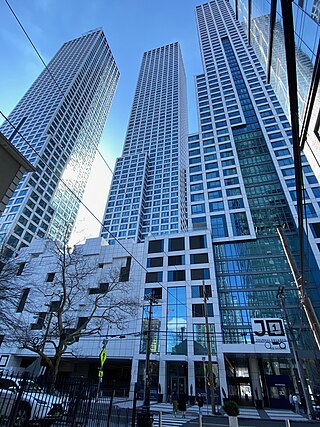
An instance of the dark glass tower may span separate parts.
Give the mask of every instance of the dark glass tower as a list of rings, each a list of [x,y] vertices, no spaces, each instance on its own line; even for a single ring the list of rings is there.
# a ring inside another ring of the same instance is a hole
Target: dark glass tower
[[[224,356],[228,361],[226,370],[229,393],[237,394],[245,381],[241,372],[245,372],[260,397],[269,393],[273,385],[272,372],[276,375],[292,375],[294,364],[290,356],[281,355],[281,351],[275,351],[271,359],[269,350],[251,352],[252,338],[252,320],[284,317],[277,301],[277,293],[280,286],[285,288],[287,310],[293,326],[304,331],[299,337],[300,348],[314,349],[314,344],[308,323],[301,314],[295,284],[276,229],[278,225],[284,228],[293,253],[297,254],[298,245],[296,199],[291,131],[290,126],[271,85],[266,84],[265,73],[252,48],[247,44],[244,29],[235,19],[234,12],[226,0],[217,0],[197,7],[196,11],[204,73],[196,77],[200,133],[189,136],[188,217],[193,230],[201,227],[211,229],[214,256],[216,289],[211,293],[218,292],[224,346]],[[303,171],[305,186],[305,212],[307,219],[305,230],[309,238],[305,254],[307,270],[305,274],[307,290],[319,315],[320,301],[318,232],[320,187],[304,155],[302,155]],[[316,376],[309,369],[308,374],[315,386]],[[257,382],[257,371],[264,381]]]

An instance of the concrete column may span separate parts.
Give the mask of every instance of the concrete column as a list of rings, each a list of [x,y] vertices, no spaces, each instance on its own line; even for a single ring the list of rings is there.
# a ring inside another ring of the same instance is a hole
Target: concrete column
[[[218,367],[219,379],[220,391],[220,395],[223,403],[223,396],[222,387],[228,396],[228,391],[227,378],[225,365],[224,354],[222,353],[218,353],[217,356]]]
[[[134,386],[137,381],[138,375],[138,366],[139,360],[135,358],[132,361],[131,380],[130,385],[129,400],[133,401],[134,397]]]
[[[158,381],[161,386],[161,392],[164,396],[164,400],[163,401],[165,402],[167,391],[166,372],[166,361],[161,358],[160,357],[159,364],[159,379]]]
[[[194,365],[194,361],[189,360],[188,363],[188,386],[187,395],[190,395],[190,387],[192,384],[193,395],[194,397],[196,392],[195,385],[195,374]]]
[[[258,399],[263,399],[261,386],[260,379],[260,372],[257,358],[253,356],[249,356],[249,371],[251,380],[253,397],[255,401],[257,399],[256,390],[258,395]]]

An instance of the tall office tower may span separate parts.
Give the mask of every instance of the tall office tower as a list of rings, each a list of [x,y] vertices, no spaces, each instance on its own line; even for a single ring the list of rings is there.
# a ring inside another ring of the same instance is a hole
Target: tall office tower
[[[119,72],[103,31],[99,29],[87,33],[80,37],[64,44],[18,104],[0,129],[4,135],[11,139],[16,148],[36,167],[36,172],[23,177],[7,206],[0,220],[0,240],[5,239],[9,254],[30,243],[35,236],[41,237],[48,236],[60,241],[66,232],[66,223],[70,234],[75,221],[79,206],[102,133],[114,94],[119,76]],[[16,126],[20,132],[14,133]]]
[[[251,345],[255,320],[260,322],[262,337],[266,319],[284,317],[277,300],[279,286],[285,289],[287,312],[294,328],[301,328],[302,333],[297,340],[300,347],[311,349],[315,345],[307,321],[301,314],[293,278],[275,227],[283,226],[292,250],[296,256],[299,245],[297,226],[296,198],[291,131],[289,123],[270,85],[265,83],[265,73],[252,48],[247,43],[244,29],[235,19],[234,13],[228,1],[216,0],[196,8],[204,74],[196,76],[200,133],[189,136],[188,217],[193,228],[206,227],[211,229],[214,257],[216,287],[211,294],[218,293],[222,328],[227,380],[230,395],[237,394],[240,400],[250,390],[256,390],[255,398],[268,397],[269,403],[287,393],[293,385],[290,374],[293,370],[294,362],[287,350],[271,341],[264,347]],[[319,252],[320,200],[320,187],[303,154],[302,159],[305,188],[305,210],[307,218],[305,228],[309,241],[305,249],[306,269],[304,275],[307,290],[312,298],[315,309],[320,314]],[[312,387],[318,386],[313,355],[307,368]],[[281,374],[284,381],[279,381]]]
[[[115,238],[122,239],[131,238],[140,243],[148,235],[165,234],[174,231],[186,229],[185,168],[187,141],[187,110],[185,73],[179,45],[173,43],[144,53],[135,94],[122,156],[117,161],[104,216],[104,226],[101,230],[101,236],[112,242]]]
[[[320,49],[320,22],[319,18],[320,0],[313,0],[306,2],[294,0],[292,5],[294,20],[295,54],[300,131],[302,135],[302,127],[306,127],[306,135],[300,140],[304,145],[304,151],[319,181],[320,181],[320,148],[319,144],[320,108],[320,90],[319,77]],[[270,82],[287,116],[290,121],[290,102],[284,32],[284,26],[281,2],[277,3],[274,28],[272,31],[271,19],[272,9],[270,1],[260,2],[252,2],[252,10],[248,9],[248,2],[241,0],[237,2],[230,2],[245,30],[248,38],[266,72],[270,69]],[[305,122],[310,113],[310,123]]]

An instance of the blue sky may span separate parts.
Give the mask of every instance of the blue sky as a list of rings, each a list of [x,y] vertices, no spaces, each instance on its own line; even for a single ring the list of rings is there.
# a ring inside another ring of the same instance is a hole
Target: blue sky
[[[192,0],[37,0],[8,0],[37,48],[47,63],[63,43],[97,27],[103,28],[121,74],[118,86],[101,143],[100,149],[108,163],[113,166],[115,160],[121,153],[143,52],[176,41],[180,42],[187,76],[189,108],[189,132],[197,132],[197,122],[195,106],[194,76],[202,72],[195,18],[195,6],[203,2]],[[4,0],[0,0],[0,42],[2,58],[0,72],[0,110],[8,115],[42,70],[43,66],[9,9]],[[94,183],[101,179],[101,192],[95,196],[95,201],[88,202],[93,209],[100,203],[100,212],[105,203],[109,176],[106,184],[102,184],[103,174],[108,175],[107,166],[96,165]],[[83,228],[88,228],[86,221]]]

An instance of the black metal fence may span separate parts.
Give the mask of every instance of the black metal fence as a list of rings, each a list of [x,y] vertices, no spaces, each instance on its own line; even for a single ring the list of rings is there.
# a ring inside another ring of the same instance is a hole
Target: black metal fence
[[[0,427],[52,426],[89,427],[130,427],[135,425],[135,414],[132,409],[118,407],[114,402],[115,390],[98,390],[97,384],[81,378],[75,378],[53,383],[47,379],[32,378],[25,373],[21,375],[5,373],[0,373]]]

